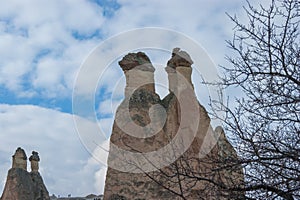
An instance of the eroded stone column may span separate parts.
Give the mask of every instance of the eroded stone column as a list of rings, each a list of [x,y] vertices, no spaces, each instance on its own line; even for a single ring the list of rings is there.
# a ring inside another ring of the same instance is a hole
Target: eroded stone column
[[[29,160],[31,163],[31,171],[34,172],[38,172],[39,168],[39,163],[40,159],[38,153],[39,152],[32,151],[32,155],[30,156]]]
[[[197,172],[207,180],[220,181],[220,183],[230,184],[239,177],[243,178],[242,172],[233,177],[226,170],[220,171],[216,179],[216,168],[222,168],[212,161],[230,152],[234,152],[233,148],[223,142],[215,144],[215,138],[207,138],[206,136],[214,137],[214,132],[210,124],[210,119],[204,107],[197,102],[191,79],[193,61],[185,51],[175,48],[170,59],[167,64],[166,71],[168,75],[170,93],[162,101],[155,92],[154,83],[154,69],[148,57],[143,52],[127,54],[119,63],[126,77],[125,99],[117,110],[110,140],[110,148],[108,160],[108,169],[105,182],[104,200],[128,199],[145,199],[149,200],[164,199],[183,199],[162,186],[168,186],[171,190],[179,193],[183,190],[184,199],[226,199],[219,196],[222,191],[205,181],[195,180],[186,176],[178,182],[178,170],[187,172],[187,175]],[[150,169],[143,166],[161,166],[153,164],[159,159],[163,161],[167,160],[178,152],[179,159],[168,166],[159,167],[147,174],[142,172]],[[149,109],[154,105],[161,105],[166,112],[166,121],[160,120],[160,112],[150,118]],[[140,154],[144,156],[153,151],[157,153],[157,158],[151,159],[135,159],[131,152]],[[173,148],[167,149],[167,153],[159,151],[171,143]],[[158,127],[159,132],[149,136],[153,127]],[[222,132],[220,139],[225,140],[225,135],[218,127],[215,132]],[[179,133],[183,133],[177,143],[174,142]],[[149,129],[145,129],[150,124],[155,124]],[[136,169],[143,169],[140,174]],[[214,145],[213,151],[210,145]],[[188,149],[182,151],[184,147]]]
[[[183,76],[182,79],[183,77],[185,81],[193,87],[192,81],[191,78],[192,72],[192,68],[190,67],[182,67],[180,66],[176,68],[177,75],[178,74],[179,74]]]
[[[185,84],[189,84],[193,89],[193,86],[191,78],[192,70],[191,66],[193,63],[188,53],[184,51],[181,51],[180,48],[174,48],[173,50],[171,59],[168,61],[167,65],[166,70],[168,74],[169,84],[169,90],[174,92],[177,93],[179,88],[186,88]]]
[[[140,52],[136,53],[130,53],[123,57],[123,58],[119,63],[121,67],[124,72],[126,79],[125,97],[130,97],[133,92],[138,89],[145,89],[148,91],[155,93],[154,78],[154,72],[155,70],[149,58],[143,52]]]
[[[175,69],[171,67],[167,66],[165,69],[168,75],[169,88],[169,92],[176,93],[177,93],[177,74]]]
[[[25,152],[22,148],[18,147],[15,153],[12,157],[13,162],[12,163],[12,168],[20,168],[26,170],[27,170],[27,157]]]

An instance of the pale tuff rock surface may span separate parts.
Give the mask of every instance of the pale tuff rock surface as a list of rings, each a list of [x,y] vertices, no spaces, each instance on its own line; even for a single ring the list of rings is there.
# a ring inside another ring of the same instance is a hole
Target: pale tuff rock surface
[[[25,170],[27,170],[27,157],[25,151],[21,148],[19,147],[16,151],[14,155],[12,156],[13,160],[12,164],[12,168],[19,168]]]
[[[110,149],[104,195],[104,200],[181,199],[180,194],[187,199],[227,199],[220,196],[222,191],[217,190],[215,186],[206,181],[201,181],[201,179],[210,179],[216,182],[220,181],[226,185],[243,184],[243,177],[241,168],[228,171],[218,171],[217,175],[213,170],[221,166],[215,162],[221,157],[236,156],[236,152],[227,140],[223,130],[220,126],[214,131],[210,125],[210,119],[204,107],[199,104],[195,95],[191,78],[193,61],[187,52],[175,48],[170,59],[167,64],[166,71],[168,75],[170,93],[163,100],[155,93],[154,80],[154,69],[149,58],[142,52],[127,54],[119,63],[125,74],[126,78],[125,98],[117,110],[110,141]],[[130,160],[136,156],[129,157],[122,150],[145,155],[152,152],[157,152],[171,143],[181,134],[182,143],[175,143],[167,155],[153,154],[156,159],[161,161],[172,160],[175,154],[185,149],[170,165],[160,166],[152,160],[149,166],[146,159],[141,159],[137,162]],[[156,170],[145,170],[145,166],[152,167],[151,164],[157,166]],[[151,108],[156,106],[161,106],[165,112]],[[190,175],[198,176],[200,179],[187,177]],[[185,146],[185,139],[192,141]],[[216,135],[221,135],[219,141]]]
[[[38,172],[39,168],[39,163],[40,159],[38,153],[39,152],[32,151],[32,155],[30,156],[29,160],[31,163],[31,168],[32,172]]]
[[[24,150],[19,147],[16,151],[14,155],[12,156],[13,160],[13,164],[12,168],[8,172],[7,179],[4,190],[2,195],[1,200],[50,200],[49,194],[44,183],[42,178],[38,170],[38,163],[40,159],[37,152],[33,151],[33,155],[30,158],[32,171],[27,173],[27,157]]]

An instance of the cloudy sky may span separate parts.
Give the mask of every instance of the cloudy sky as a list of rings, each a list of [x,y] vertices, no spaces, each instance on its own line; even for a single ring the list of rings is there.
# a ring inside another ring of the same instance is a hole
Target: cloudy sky
[[[72,93],[80,67],[98,45],[110,38],[124,32],[139,28],[154,27],[177,31],[189,37],[202,46],[216,65],[225,63],[224,56],[227,52],[225,40],[231,38],[233,25],[224,12],[239,14],[243,18],[242,9],[244,1],[236,0],[223,1],[219,0],[165,0],[141,0],[137,1],[127,0],[16,0],[0,0],[1,4],[0,9],[0,192],[3,188],[8,170],[11,166],[11,156],[18,146],[24,147],[29,157],[32,150],[38,151],[41,157],[40,170],[50,194],[65,196],[69,194],[84,196],[91,193],[103,193],[106,167],[94,157],[98,156],[105,160],[101,153],[87,147],[84,141],[84,134],[78,132],[74,119],[82,123],[86,134],[100,124],[106,140],[110,135],[114,110],[122,98],[124,85],[124,78],[121,70],[115,63],[126,51],[122,52],[105,72],[103,83],[97,87],[95,109],[96,116],[98,121],[92,120],[87,116],[82,115],[74,116],[72,109]],[[170,54],[165,52],[158,53],[147,49],[157,65],[165,65]],[[196,90],[202,87],[196,84]],[[140,35],[141,39],[148,36]],[[176,43],[169,46],[176,47]],[[164,95],[163,88],[160,95]],[[203,94],[203,98],[209,95]]]

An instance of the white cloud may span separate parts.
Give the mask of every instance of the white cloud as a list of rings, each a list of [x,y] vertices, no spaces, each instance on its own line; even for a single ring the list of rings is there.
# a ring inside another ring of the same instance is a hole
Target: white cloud
[[[99,162],[103,163],[104,161],[106,164],[108,156],[109,143],[109,139],[106,140],[100,144],[100,146],[96,148],[93,152],[93,157],[88,160],[88,167],[85,168],[85,170],[91,170],[87,168],[89,168],[93,166],[96,167],[98,166]],[[94,179],[94,186],[96,189],[97,194],[102,194],[104,193],[104,189],[106,174],[107,168],[108,167],[104,166],[100,168],[99,167],[95,174]]]
[[[109,138],[112,131],[112,128],[114,120],[113,118],[103,118],[98,121],[98,125],[102,133],[104,133],[104,134],[107,139]]]
[[[179,31],[191,37],[204,46],[218,65],[224,62],[224,54],[226,46],[224,40],[231,38],[231,27],[230,20],[226,17],[225,12],[231,12],[243,3],[237,0],[232,0],[224,3],[214,0],[209,2],[204,0],[199,1],[195,0],[187,2],[179,1],[139,1],[119,0],[121,7],[111,19],[105,19],[102,13],[103,9],[96,4],[86,0],[64,1],[41,1],[33,0],[24,2],[15,0],[2,5],[0,9],[0,43],[1,67],[0,74],[1,78],[0,83],[18,94],[24,89],[22,85],[25,81],[31,83],[33,90],[50,90],[43,93],[43,95],[61,97],[61,94],[70,94],[77,70],[88,53],[100,40],[89,38],[80,41],[71,34],[88,35],[98,31],[104,33],[104,36],[110,36],[134,28],[149,26],[168,28]],[[48,55],[40,55],[41,51],[46,51]],[[24,78],[29,72],[29,77]]]
[[[96,175],[95,188],[98,188],[97,192],[99,193],[97,194],[103,194],[104,192],[103,184],[104,186],[105,184],[105,178],[102,177],[106,177],[107,168],[102,168],[100,169],[96,172]]]
[[[232,32],[227,30],[232,28],[232,25],[224,12],[234,12],[238,9],[240,9],[244,2],[237,0],[233,0],[222,2],[215,0],[209,1],[205,0],[179,1],[161,1],[157,0],[151,1],[143,0],[139,1],[121,0],[119,2],[122,6],[115,15],[115,17],[105,22],[107,27],[105,30],[110,34],[116,34],[131,29],[139,27],[152,26],[166,28],[182,32],[195,40],[206,48],[209,53],[217,63],[223,62],[224,52],[226,46],[224,40],[226,39],[230,39]]]
[[[32,84],[32,89],[37,90],[44,90],[43,95],[53,97],[55,91],[59,91],[56,96],[60,96],[67,91],[70,94],[77,69],[87,54],[100,40],[93,38],[84,38],[100,30],[104,20],[101,7],[94,3],[85,0],[65,1],[53,0],[55,1],[40,1],[36,0],[26,1],[20,1],[14,0],[2,4],[0,8],[0,20],[1,24],[0,41],[0,53],[1,57],[0,66],[0,84],[17,94],[24,90],[23,83]],[[40,54],[45,51],[45,55]],[[78,37],[73,36],[77,33]],[[83,36],[83,39],[79,38]]]
[[[112,99],[108,99],[101,101],[99,104],[98,112],[102,115],[113,114],[115,113],[118,106],[121,103],[120,100]]]
[[[33,0],[24,2],[15,0],[4,4],[0,9],[0,29],[4,30],[0,34],[1,56],[0,69],[0,83],[17,94],[21,94],[25,82],[32,84],[32,91],[43,91],[42,95],[49,97],[65,97],[61,94],[70,95],[77,70],[88,53],[100,40],[89,38],[79,41],[71,34],[88,35],[98,31],[108,36],[134,28],[149,26],[168,28],[179,31],[191,37],[204,46],[218,65],[224,61],[225,39],[231,39],[228,36],[231,25],[229,20],[226,16],[225,11],[233,11],[241,2],[237,0],[233,0],[223,3],[215,0],[211,1],[198,1],[194,0],[189,2],[177,1],[170,2],[166,1],[137,1],[119,0],[121,7],[110,19],[105,19],[102,13],[103,9],[96,4],[86,0],[64,1],[43,1]],[[48,55],[40,55],[40,51],[46,51]]]

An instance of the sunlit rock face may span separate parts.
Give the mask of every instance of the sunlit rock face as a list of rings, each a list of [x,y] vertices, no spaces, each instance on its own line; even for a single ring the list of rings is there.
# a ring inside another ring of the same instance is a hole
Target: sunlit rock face
[[[108,169],[106,177],[104,196],[104,200],[128,199],[126,200],[139,199],[180,199],[184,198],[189,199],[226,199],[220,196],[221,191],[217,190],[215,186],[204,180],[208,179],[221,182],[226,185],[235,184],[243,184],[243,178],[241,169],[226,171],[219,171],[217,176],[213,171],[219,164],[212,161],[219,160],[220,156],[236,156],[234,149],[227,140],[222,127],[213,130],[210,124],[210,119],[206,110],[197,100],[191,78],[193,61],[187,52],[174,48],[170,59],[167,63],[166,71],[169,82],[169,94],[162,100],[155,91],[154,76],[154,68],[146,54],[141,52],[127,54],[119,63],[126,77],[125,98],[117,110],[110,140],[110,150],[108,160]]]
[[[2,195],[1,200],[50,200],[49,194],[41,176],[38,171],[39,167],[38,161],[39,163],[40,159],[37,152],[33,151],[29,159],[31,162],[31,167],[32,171],[30,172],[27,171],[27,157],[25,152],[20,146],[12,157],[13,159],[13,163],[12,167],[8,172],[7,178],[4,190]]]

